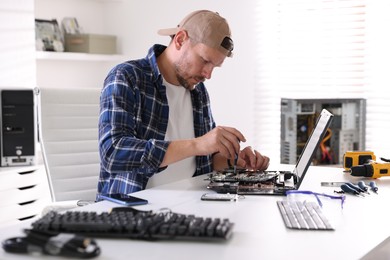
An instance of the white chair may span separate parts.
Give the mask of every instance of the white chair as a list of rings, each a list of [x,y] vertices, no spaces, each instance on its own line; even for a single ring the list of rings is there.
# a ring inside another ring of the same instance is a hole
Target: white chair
[[[38,126],[39,140],[41,145],[43,158],[48,178],[49,185],[53,202],[56,202],[54,207],[67,208],[79,205],[81,201],[86,202],[95,202],[99,174],[100,170],[100,163],[98,143],[98,127],[100,88],[37,88],[36,92],[38,96]]]

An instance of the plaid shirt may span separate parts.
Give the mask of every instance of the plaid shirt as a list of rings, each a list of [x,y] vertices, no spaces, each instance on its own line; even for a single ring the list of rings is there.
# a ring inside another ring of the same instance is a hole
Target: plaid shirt
[[[154,45],[149,51],[146,58],[126,62],[118,65],[111,70],[105,80],[100,99],[99,140],[99,146],[101,162],[101,169],[98,186],[98,194],[108,194],[121,193],[126,194],[138,191],[145,188],[149,178],[165,168],[159,168],[170,142],[164,140],[168,122],[169,110],[166,94],[166,88],[163,84],[162,76],[159,71],[156,58],[167,48],[161,45]],[[194,120],[194,132],[196,137],[204,135],[216,126],[211,112],[209,95],[203,83],[199,83],[191,92]],[[212,156],[196,156],[196,169],[195,176],[207,173],[212,171]]]

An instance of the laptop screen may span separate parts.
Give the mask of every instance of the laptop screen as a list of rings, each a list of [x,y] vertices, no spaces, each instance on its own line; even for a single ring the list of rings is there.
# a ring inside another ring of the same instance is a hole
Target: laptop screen
[[[323,138],[332,120],[333,116],[330,112],[325,109],[323,109],[320,114],[315,127],[304,148],[299,158],[295,168],[295,172],[298,178],[298,187],[299,187],[306,172],[311,163],[311,161],[315,153],[315,152]]]

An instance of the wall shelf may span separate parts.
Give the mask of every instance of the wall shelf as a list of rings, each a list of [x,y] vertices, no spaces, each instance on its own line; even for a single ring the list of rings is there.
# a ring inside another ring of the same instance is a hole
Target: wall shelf
[[[109,71],[115,66],[130,59],[129,55],[124,52],[117,45],[117,53],[111,54],[96,54],[76,52],[67,52],[35,51],[36,81],[36,86],[50,86],[59,88],[78,87],[94,87],[101,86]],[[121,16],[127,1],[119,0],[55,0],[34,0],[34,14],[36,18],[47,19],[51,19],[55,18],[60,23],[64,17],[75,17],[86,32],[93,34],[110,35],[115,35],[121,44],[124,30],[118,30],[122,25],[122,19],[112,19]]]
[[[116,55],[98,54],[81,53],[67,52],[54,52],[40,51],[36,51],[36,60],[62,61],[124,61],[126,56],[118,54]]]

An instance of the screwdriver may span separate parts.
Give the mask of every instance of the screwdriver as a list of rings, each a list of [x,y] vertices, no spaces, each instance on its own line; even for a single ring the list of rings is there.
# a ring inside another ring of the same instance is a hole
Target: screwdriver
[[[368,194],[370,194],[368,191],[368,186],[363,182],[365,181],[359,181],[358,184],[358,186],[362,189]]]
[[[234,174],[238,173],[237,172],[237,165],[238,157],[238,153],[235,153],[234,164]],[[239,141],[241,140],[237,139],[239,143],[241,142]]]
[[[234,174],[236,174],[237,168],[238,155],[236,152],[234,162]]]
[[[370,181],[372,182],[369,182],[369,186],[370,186],[372,191],[376,193],[378,193],[378,187],[377,187],[375,182],[374,181]]]
[[[360,192],[349,185],[346,184],[342,184],[340,187],[344,192],[352,194],[358,196],[363,196],[363,197],[365,196],[360,193]]]
[[[360,193],[365,192],[365,190],[361,188],[361,187],[350,182],[346,182],[345,184],[350,187],[356,190]]]

